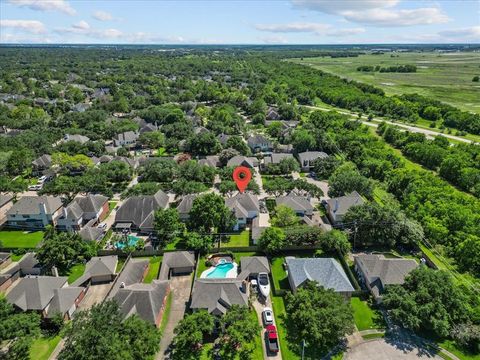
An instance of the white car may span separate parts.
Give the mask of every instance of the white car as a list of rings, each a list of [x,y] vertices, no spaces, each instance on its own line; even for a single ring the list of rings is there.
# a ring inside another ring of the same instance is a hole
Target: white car
[[[263,321],[265,326],[270,325],[272,325],[274,322],[273,312],[271,308],[265,307],[262,313],[262,315]]]
[[[105,223],[100,223],[97,227],[97,228],[104,229],[106,228],[107,224]]]
[[[28,186],[28,190],[33,191],[37,191],[42,189],[42,186],[37,184],[38,185],[32,185]]]

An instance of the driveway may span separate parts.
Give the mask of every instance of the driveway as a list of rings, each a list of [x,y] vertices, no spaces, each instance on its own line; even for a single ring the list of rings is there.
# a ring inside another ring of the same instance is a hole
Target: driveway
[[[92,306],[101,302],[104,300],[113,283],[108,283],[110,284],[105,284],[91,285],[82,301],[80,303],[76,311],[90,309]]]
[[[252,169],[253,174],[253,179],[257,184],[259,188],[259,194],[258,199],[263,199],[269,196],[268,195],[263,188],[263,184],[260,172],[258,167],[254,167],[256,168]]]
[[[421,348],[414,346],[409,346],[402,343],[398,343],[391,341],[387,341],[384,339],[378,339],[376,340],[364,342],[349,349],[348,351],[344,356],[344,360],[363,360],[367,359],[372,360],[408,360],[431,359],[441,359],[441,357]]]
[[[174,335],[173,331],[184,315],[190,295],[190,292],[192,277],[191,275],[184,275],[182,276],[173,276],[170,280],[170,286],[173,298],[168,321],[162,336],[160,344],[160,350],[156,357],[156,360],[169,359],[168,350],[173,339]]]
[[[265,302],[266,303],[261,302],[256,298],[253,302],[253,306],[256,312],[259,323],[262,328],[261,333],[261,339],[264,359],[278,359],[278,360],[282,359],[281,351],[279,348],[279,352],[275,354],[269,353],[267,351],[265,340],[265,330],[262,318],[262,312],[266,306],[273,310],[273,308],[270,297],[268,297]]]

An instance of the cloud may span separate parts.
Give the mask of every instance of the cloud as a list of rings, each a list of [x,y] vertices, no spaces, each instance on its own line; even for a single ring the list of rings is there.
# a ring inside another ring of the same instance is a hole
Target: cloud
[[[319,0],[291,0],[295,8],[317,11],[329,14],[342,16],[346,20],[352,22],[360,23],[373,26],[403,27],[404,26],[423,25],[438,24],[447,22],[451,19],[438,7],[428,7],[413,9],[398,9],[394,7],[401,2],[398,0],[343,0],[339,1]]]
[[[259,38],[260,40],[266,44],[287,44],[288,42],[288,40],[283,36],[270,36],[268,37],[263,37]]]
[[[83,20],[67,28],[58,28],[54,29],[54,32],[61,35],[66,34],[76,34],[98,39],[113,39],[122,37],[124,34],[120,30],[111,28],[112,29],[97,29],[91,28],[89,24]]]
[[[40,11],[58,11],[72,16],[76,14],[76,10],[70,6],[68,2],[64,0],[8,0],[9,3],[20,7],[26,7],[33,10]]]
[[[455,39],[459,38],[477,40],[477,42],[480,38],[480,26],[472,26],[474,27],[462,28],[455,29],[440,31],[438,34],[441,36],[448,38],[455,38]]]
[[[363,33],[366,31],[364,28],[347,28],[345,29],[339,29],[328,31],[326,35],[328,36],[339,37],[344,37],[351,36]]]
[[[35,35],[15,34],[1,32],[0,35],[0,43],[40,43],[38,44],[54,43],[54,42],[50,37],[41,35]]]
[[[255,27],[257,30],[262,31],[278,33],[321,33],[325,31],[331,27],[327,24],[315,23],[289,23],[287,24],[257,24]]]
[[[44,24],[42,22],[34,20],[0,20],[0,28],[11,28],[13,29],[31,33],[36,34],[46,33],[46,29]]]
[[[276,33],[312,33],[316,35],[323,35],[337,37],[341,37],[350,36],[358,34],[365,32],[365,29],[361,28],[356,28],[334,29],[331,24],[315,23],[289,23],[285,24],[258,24],[254,27],[258,30],[261,31]]]
[[[113,16],[109,13],[108,12],[99,10],[100,11],[95,11],[92,16],[96,19],[100,21],[111,21],[114,19]]]

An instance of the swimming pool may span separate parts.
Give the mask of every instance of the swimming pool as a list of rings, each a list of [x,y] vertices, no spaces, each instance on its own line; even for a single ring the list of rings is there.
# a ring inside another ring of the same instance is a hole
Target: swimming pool
[[[206,270],[201,274],[201,278],[235,278],[237,275],[237,264],[235,263],[228,262],[226,263],[220,263],[216,266],[210,268]]]
[[[139,240],[141,240],[142,239],[133,235],[128,235],[128,246],[135,246]],[[125,248],[126,244],[123,242],[116,242],[115,245],[116,248],[121,250]]]

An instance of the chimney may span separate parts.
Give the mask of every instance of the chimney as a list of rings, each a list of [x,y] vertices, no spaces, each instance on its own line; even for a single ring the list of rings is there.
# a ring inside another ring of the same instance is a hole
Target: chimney
[[[40,202],[39,205],[40,214],[44,214],[45,215],[47,214],[47,210],[46,205],[44,202]]]
[[[62,209],[62,213],[64,218],[67,218],[67,211],[66,207],[63,207]]]

